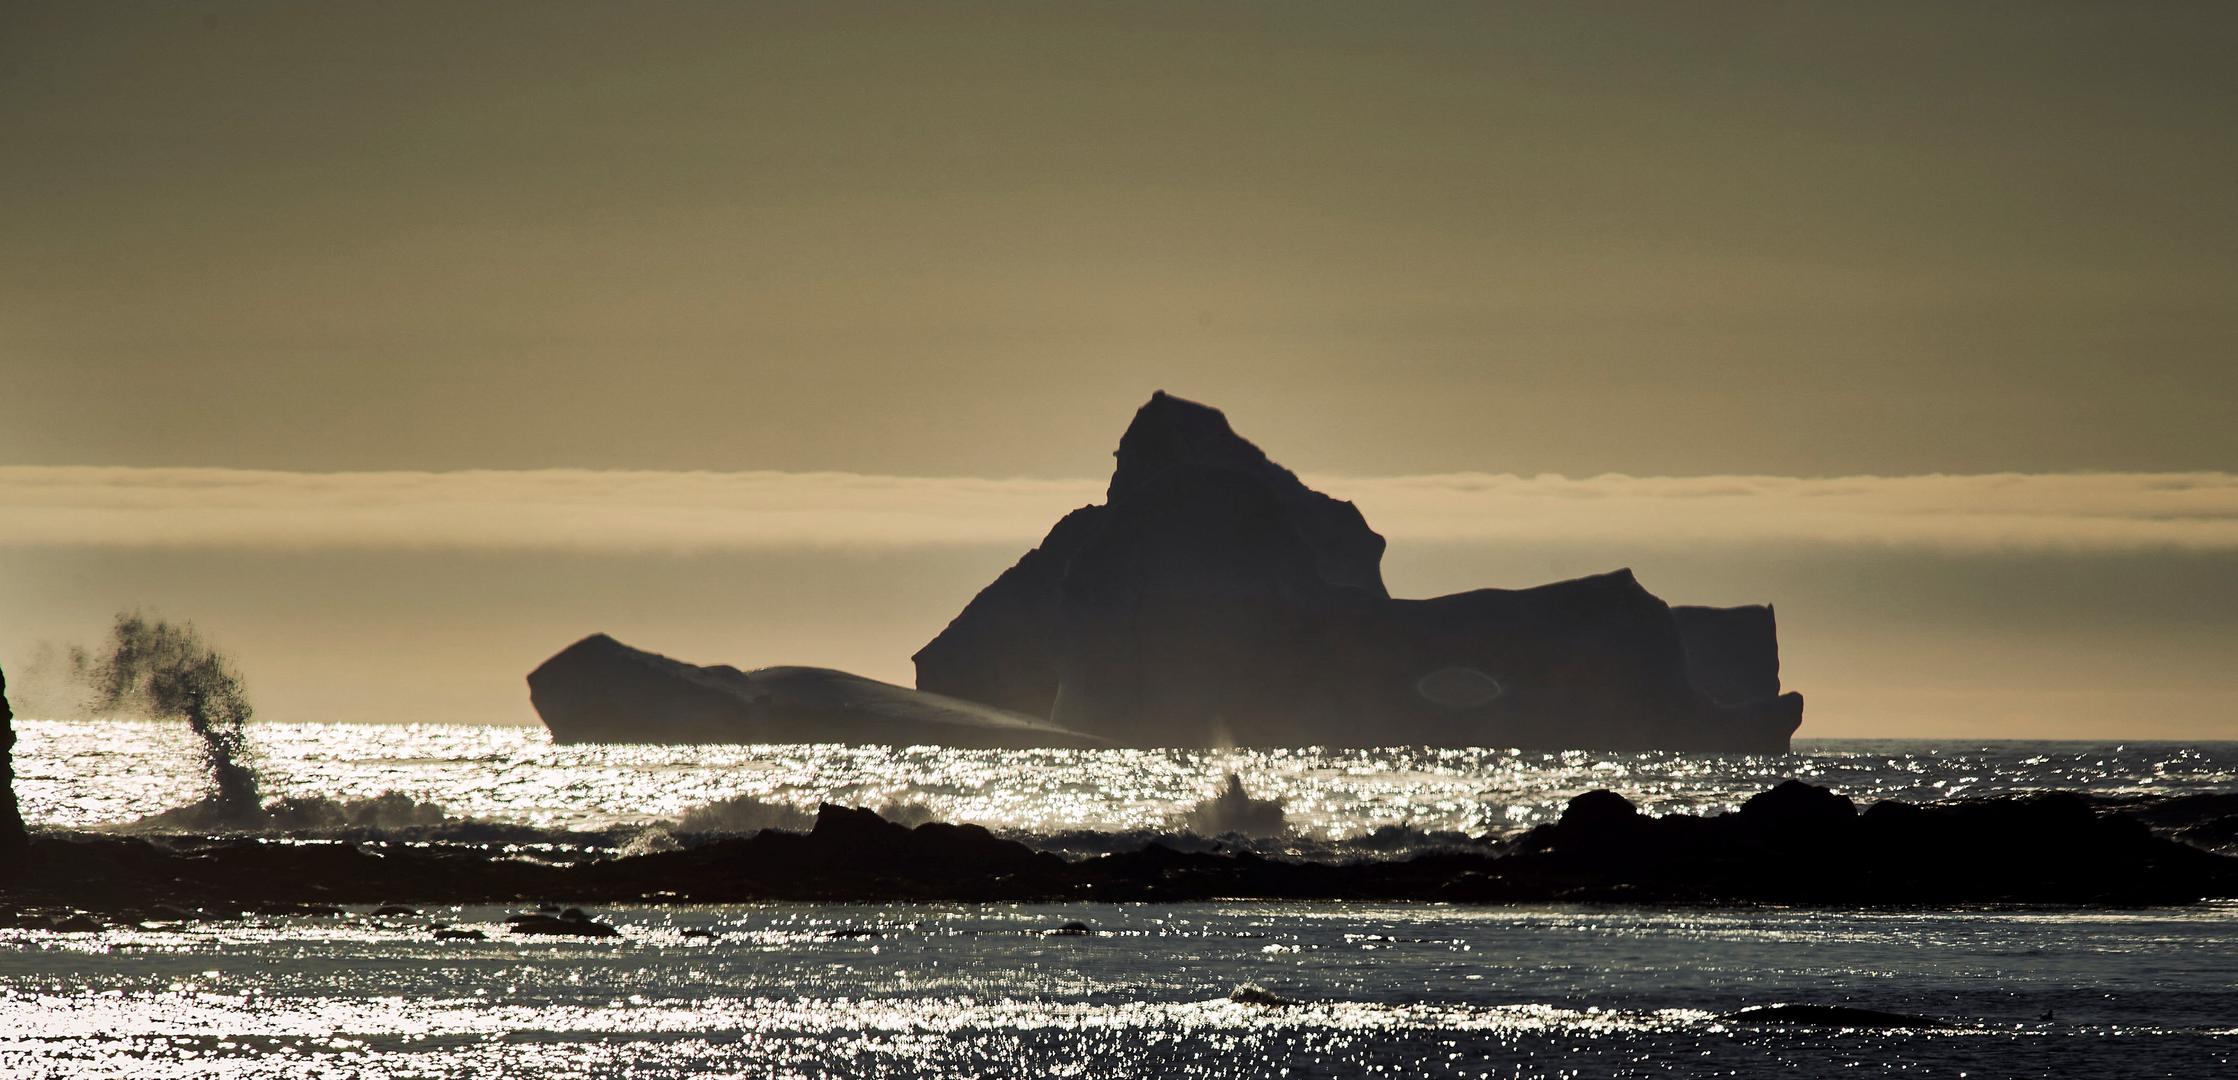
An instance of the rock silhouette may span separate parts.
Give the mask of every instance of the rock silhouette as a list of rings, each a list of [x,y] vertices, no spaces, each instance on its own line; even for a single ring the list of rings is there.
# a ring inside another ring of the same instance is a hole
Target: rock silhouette
[[[5,674],[0,672],[0,880],[12,879],[23,871],[28,848],[28,838],[14,791],[12,754],[15,740],[12,724],[13,716],[5,694]]]
[[[627,646],[601,633],[574,643],[529,674],[530,699],[557,742],[715,742],[936,744],[988,748],[1098,745],[1102,742],[1035,718],[823,668],[775,667],[746,672],[730,666],[700,667]]]
[[[2238,861],[2155,835],[2140,821],[2067,793],[1922,804],[1882,801],[1861,813],[1840,794],[1790,781],[1729,814],[1649,817],[1617,793],[1598,791],[1578,796],[1561,820],[1489,849],[1433,851],[1402,859],[1325,861],[1271,857],[1245,851],[1178,851],[1161,843],[1073,860],[966,824],[903,826],[864,809],[823,805],[807,832],[769,831],[665,851],[556,865],[519,859],[500,845],[333,843],[267,844],[252,839],[43,834],[30,844],[31,873],[0,885],[0,912],[44,919],[83,909],[153,919],[181,909],[329,914],[341,903],[499,903],[563,897],[574,903],[721,903],[766,901],[1153,902],[1230,899],[1466,902],[1773,903],[1846,906],[1993,903],[2158,904],[2238,897]],[[603,933],[555,908],[526,932]]]
[[[1802,696],[1780,691],[1774,619],[1770,607],[1672,609],[1625,570],[1521,590],[1487,589],[1422,600],[1393,599],[1379,576],[1384,543],[1353,505],[1316,492],[1233,431],[1220,411],[1159,392],[1139,410],[1120,442],[1106,502],[1074,510],[914,656],[919,689],[1047,719],[1063,728],[1133,746],[1418,744],[1784,752],[1801,718]]]

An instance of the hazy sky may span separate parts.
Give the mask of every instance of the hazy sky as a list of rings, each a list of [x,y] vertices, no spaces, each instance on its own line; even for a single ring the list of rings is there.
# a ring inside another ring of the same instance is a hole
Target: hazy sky
[[[1632,565],[1673,600],[1780,603],[1790,683],[1812,696],[1805,733],[2238,736],[2238,265],[2238,7],[2226,4],[585,4],[35,3],[0,1],[0,468],[0,553],[0,663],[14,672],[39,640],[93,634],[114,607],[147,603],[235,643],[270,716],[525,719],[524,668],[594,628],[701,661],[829,663],[906,679],[906,656],[1066,506],[1091,498],[1130,410],[1157,387],[1225,406],[1248,436],[1364,509],[1393,539],[1389,576],[1411,595]],[[1746,480],[1719,504],[1675,495],[1702,478]],[[1499,500],[1434,477],[1490,476]],[[1832,512],[1811,479],[1846,478]]]

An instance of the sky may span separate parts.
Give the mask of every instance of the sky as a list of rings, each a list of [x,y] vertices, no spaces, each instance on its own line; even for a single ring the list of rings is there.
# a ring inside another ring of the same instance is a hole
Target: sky
[[[119,608],[193,620],[237,657],[267,718],[532,721],[520,677],[543,656],[596,629],[696,662],[828,664],[907,683],[907,657],[1067,508],[1095,500],[1130,412],[1158,388],[1224,407],[1241,431],[1386,532],[1393,591],[1414,596],[1629,567],[1673,602],[1778,604],[1787,682],[1811,699],[1803,735],[2238,739],[2238,203],[2226,191],[2238,168],[2238,10],[2222,4],[428,4],[5,2],[0,22],[0,668],[34,669],[40,644],[93,639]]]

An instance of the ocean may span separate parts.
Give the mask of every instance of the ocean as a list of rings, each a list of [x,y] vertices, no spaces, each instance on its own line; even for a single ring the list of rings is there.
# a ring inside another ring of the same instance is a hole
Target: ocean
[[[36,1077],[1331,1076],[2215,1076],[2238,1075],[2238,903],[2147,909],[1826,910],[1767,907],[1473,906],[1327,902],[1142,905],[777,904],[600,909],[622,934],[593,941],[506,937],[500,907],[144,923],[86,934],[0,929],[0,1075]],[[967,751],[830,746],[554,747],[538,728],[256,723],[250,732],[266,796],[362,800],[393,791],[444,809],[431,834],[553,859],[677,844],[681,821],[784,824],[822,800],[883,808],[892,817],[971,821],[1027,841],[1077,852],[1164,836],[1231,771],[1255,797],[1283,799],[1289,828],[1256,846],[1324,857],[1381,857],[1547,822],[1577,792],[1607,786],[1655,813],[1721,811],[1790,776],[1830,786],[1864,803],[2062,789],[2110,795],[2170,795],[2238,789],[2238,745],[1806,741],[1783,757],[1460,750]],[[201,796],[198,750],[182,727],[142,721],[19,721],[18,788],[34,827],[112,829]],[[1781,1028],[1719,1018],[1737,1008],[1774,1003],[1843,1004],[1931,1017],[1949,1026],[1895,1030]],[[488,940],[435,940],[435,924],[486,931]],[[1095,933],[1052,934],[1071,921]]]

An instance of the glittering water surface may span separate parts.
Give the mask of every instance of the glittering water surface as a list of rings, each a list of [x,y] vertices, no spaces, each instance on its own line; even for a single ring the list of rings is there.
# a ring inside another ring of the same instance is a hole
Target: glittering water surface
[[[1620,790],[1651,812],[1723,810],[1789,776],[1831,786],[1864,802],[1890,797],[1916,800],[2045,789],[2170,794],[2238,786],[2238,743],[2097,745],[2055,742],[1978,743],[1853,741],[1803,742],[1793,755],[1546,753],[1480,749],[1066,750],[1003,751],[825,745],[621,746],[553,745],[541,728],[498,726],[257,724],[250,729],[267,796],[367,797],[393,790],[440,804],[455,815],[547,826],[594,827],[669,817],[718,799],[742,795],[808,808],[823,800],[869,806],[918,804],[936,818],[1019,832],[1164,830],[1232,769],[1255,796],[1284,798],[1292,828],[1311,836],[1343,837],[1394,824],[1422,830],[1504,831],[1553,819],[1570,796],[1598,786]],[[196,753],[181,725],[118,721],[19,721],[18,785],[29,820],[73,827],[121,823],[192,801],[204,791]]]
[[[1828,1075],[1854,1071],[1939,1076],[2228,1076],[2238,1057],[2238,909],[2212,907],[2146,913],[1996,912],[1890,914],[1261,904],[1142,906],[775,906],[616,910],[621,938],[591,942],[504,938],[497,908],[441,909],[419,917],[298,919],[243,925],[160,925],[75,936],[0,930],[0,1075],[127,1077],[1055,1076],[1059,1077]],[[1901,1031],[1782,1029],[1719,1021],[1721,1011],[1781,1000],[1839,1001],[1942,1018],[1954,1027]],[[432,941],[432,919],[488,930],[490,941]],[[1297,1003],[1260,1005],[1230,999],[1246,983]],[[1096,925],[1095,936],[1046,936],[1073,918]]]
[[[1328,904],[1059,905],[803,905],[612,909],[620,938],[587,941],[508,937],[500,908],[432,909],[413,917],[350,916],[138,925],[85,934],[0,929],[0,1077],[812,1077],[1817,1076],[1859,1072],[1938,1076],[2238,1076],[2238,904],[2138,911],[1998,910],[1892,912]],[[1547,820],[1577,791],[1609,786],[1657,811],[1722,809],[1790,775],[1832,785],[1863,801],[2067,788],[2114,794],[2231,790],[2238,746],[1817,742],[1787,757],[1479,751],[996,752],[846,747],[553,747],[539,730],[501,727],[253,725],[268,795],[356,798],[397,790],[467,817],[562,828],[630,828],[738,794],[781,804],[905,805],[1031,837],[1076,829],[1163,831],[1232,769],[1255,794],[1286,799],[1294,828],[1327,839],[1390,825],[1484,833]],[[35,825],[85,827],[125,823],[200,796],[197,756],[182,730],[139,722],[24,722],[17,781]],[[1889,1031],[1766,1028],[1719,1021],[1730,1009],[1779,1001],[1849,1004],[1940,1018],[1954,1027]],[[488,932],[487,941],[434,940],[437,921]],[[1045,934],[1072,919],[1100,930],[1089,937]]]

